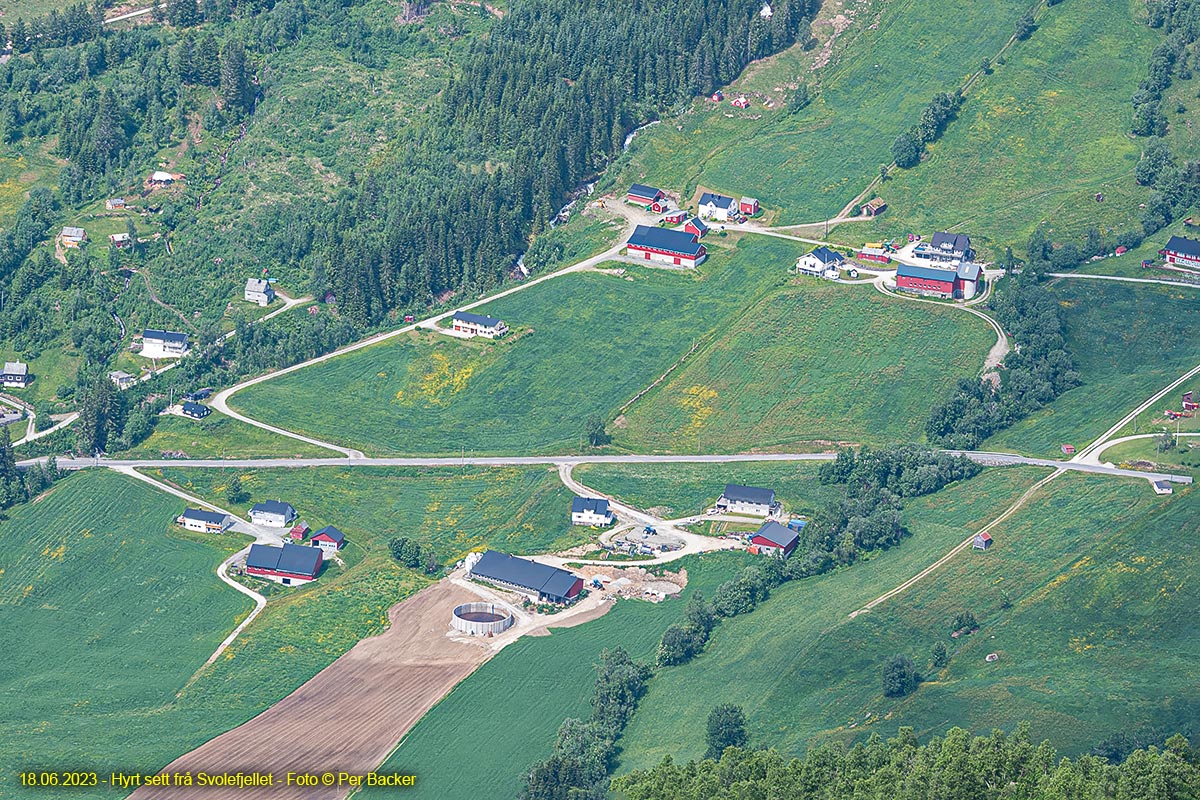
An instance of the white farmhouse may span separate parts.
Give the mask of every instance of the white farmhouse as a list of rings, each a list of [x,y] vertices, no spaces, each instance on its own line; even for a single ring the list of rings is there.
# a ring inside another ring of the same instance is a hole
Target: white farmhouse
[[[143,340],[141,355],[148,358],[178,358],[186,355],[189,350],[188,334],[155,329],[145,329],[143,333]]]
[[[779,509],[779,504],[776,500],[774,491],[766,488],[752,487],[734,484],[727,484],[721,497],[717,500],[716,507],[719,511],[735,514],[743,514],[755,516],[766,517]]]
[[[277,500],[271,500],[254,504],[249,513],[250,518],[253,523],[267,527],[284,528],[289,527],[297,517],[297,511],[288,503]]]
[[[233,522],[232,518],[227,514],[199,509],[188,508],[175,520],[187,530],[210,533],[220,533],[229,528]]]
[[[244,291],[244,299],[248,302],[252,302],[262,307],[267,306],[274,301],[276,295],[274,290],[266,279],[248,278]]]
[[[571,513],[571,521],[573,525],[583,525],[603,527],[613,524],[614,515],[609,506],[608,500],[601,498],[587,498],[577,497],[572,500]]]
[[[504,321],[494,317],[476,314],[464,311],[456,311],[453,316],[453,330],[473,336],[482,336],[492,339],[504,336],[509,330]]]
[[[726,222],[738,213],[738,204],[733,198],[706,192],[701,195],[698,208],[700,217],[721,222]]]

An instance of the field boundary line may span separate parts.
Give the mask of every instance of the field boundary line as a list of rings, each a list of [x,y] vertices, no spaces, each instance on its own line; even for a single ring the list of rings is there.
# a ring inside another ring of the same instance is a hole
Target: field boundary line
[[[877,606],[902,593],[949,562],[952,558],[972,545],[976,535],[994,527],[1010,517],[1024,505],[1032,495],[1048,483],[1066,472],[1065,468],[1060,467],[1048,476],[1040,480],[1023,493],[1018,499],[996,518],[982,528],[973,533],[932,564],[898,586],[871,601],[848,615],[850,619],[871,611]]]

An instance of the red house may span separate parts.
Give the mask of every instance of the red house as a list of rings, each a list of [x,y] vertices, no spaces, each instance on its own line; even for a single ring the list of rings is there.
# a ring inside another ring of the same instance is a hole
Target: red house
[[[756,547],[758,552],[784,558],[790,555],[797,547],[799,538],[797,532],[774,521],[767,521],[751,537],[750,542],[752,547]]]
[[[694,267],[706,259],[706,248],[697,242],[696,237],[689,233],[661,228],[638,225],[627,243],[627,252],[629,257],[686,267]]]
[[[698,238],[705,236],[709,230],[707,225],[698,217],[693,217],[684,227],[684,231]]]
[[[1200,240],[1177,236],[1171,236],[1164,249],[1159,251],[1169,264],[1178,264],[1190,267],[1200,267]]]
[[[739,210],[741,214],[748,216],[753,216],[759,212],[759,204],[757,198],[747,197],[743,197],[739,202]]]
[[[634,183],[627,193],[627,201],[634,204],[642,206],[651,206],[657,202],[665,198],[665,193],[661,190],[657,188]]]
[[[740,109],[748,109],[751,103],[744,96],[740,96],[731,101],[732,105]]]
[[[867,260],[887,264],[891,262],[891,255],[881,248],[862,247],[856,254],[856,257],[862,260]]]
[[[299,521],[289,532],[289,537],[296,542],[301,542],[307,537],[310,531],[309,525],[303,521]]]
[[[649,209],[655,213],[664,213],[669,210],[671,203],[664,197],[649,204]]]
[[[671,224],[681,224],[687,217],[687,213],[680,209],[675,209],[673,210],[667,211],[664,217],[664,222]]]
[[[341,549],[345,543],[345,534],[333,526],[327,526],[319,531],[312,537],[311,542],[313,546],[321,548],[324,552],[335,552]]]
[[[286,585],[298,585],[315,580],[321,568],[323,554],[320,548],[287,543],[279,547],[261,544],[252,544],[246,559],[246,573],[265,578]]]

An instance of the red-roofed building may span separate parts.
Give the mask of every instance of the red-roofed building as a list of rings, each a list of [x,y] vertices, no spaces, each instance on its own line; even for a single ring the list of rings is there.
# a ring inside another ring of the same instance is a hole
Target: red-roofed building
[[[982,532],[975,535],[972,545],[974,549],[985,550],[989,549],[992,545],[993,541],[992,538],[988,532]]]
[[[289,532],[289,537],[296,542],[301,542],[307,537],[310,531],[310,527],[306,522],[301,521],[292,528]]]

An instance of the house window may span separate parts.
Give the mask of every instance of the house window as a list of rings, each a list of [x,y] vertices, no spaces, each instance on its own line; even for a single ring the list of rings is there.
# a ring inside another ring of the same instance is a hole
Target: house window
[[[291,585],[291,579],[289,578],[282,578],[282,584],[287,585]]]

